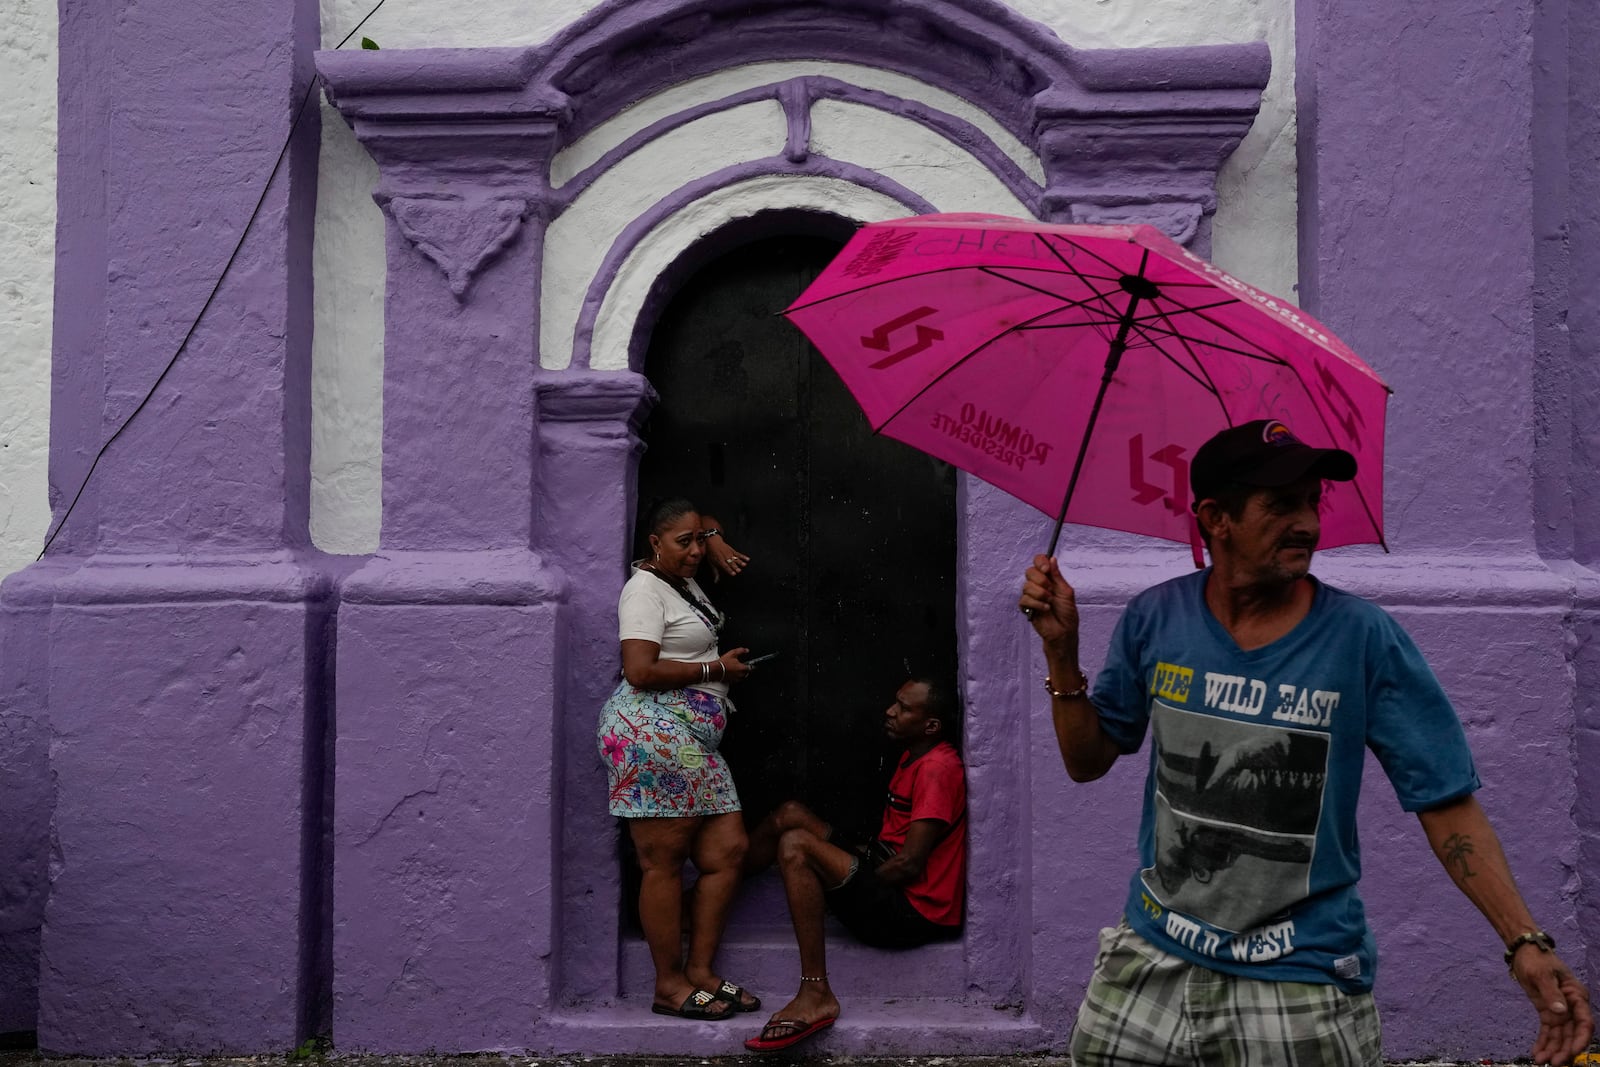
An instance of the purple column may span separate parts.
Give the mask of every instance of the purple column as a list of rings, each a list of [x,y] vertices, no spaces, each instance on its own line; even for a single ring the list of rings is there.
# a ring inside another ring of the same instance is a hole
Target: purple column
[[[1577,49],[1567,82],[1569,4],[1468,2],[1418,16],[1374,0],[1299,0],[1297,18],[1302,299],[1396,388],[1389,410],[1385,506],[1392,557],[1342,555],[1319,570],[1378,599],[1410,629],[1461,713],[1486,788],[1478,796],[1496,824],[1528,905],[1574,966],[1585,962],[1594,911],[1579,908],[1581,856],[1593,853],[1593,794],[1572,756],[1593,751],[1593,657],[1584,640],[1596,600],[1594,576],[1574,565],[1574,542],[1586,543],[1594,464],[1583,452],[1596,424],[1584,405],[1566,399],[1593,371],[1561,325],[1567,301],[1593,285],[1567,261],[1564,202],[1571,145],[1564,126],[1592,62]],[[1537,1025],[1532,1009],[1504,977],[1498,937],[1433,864],[1413,819],[1400,814],[1374,765],[1363,808],[1363,888],[1381,954],[1377,990],[1391,1058],[1525,1054]],[[1593,15],[1569,14],[1593,44]],[[1538,788],[1525,788],[1536,765]]]
[[[564,1002],[603,1003],[614,1000],[618,989],[618,922],[620,906],[616,853],[617,821],[606,813],[605,780],[596,754],[594,726],[600,706],[617,681],[603,666],[617,663],[616,603],[623,583],[636,502],[637,464],[643,449],[637,427],[656,395],[646,379],[633,372],[547,372],[538,379],[541,520],[538,533],[541,549],[558,562],[580,594],[572,598],[566,639],[570,665],[565,681],[569,711],[563,726],[556,764],[565,814],[560,841],[564,861],[559,882],[563,934],[560,945],[560,997]]]
[[[561,796],[556,756],[565,704],[562,691],[566,578],[530,547],[536,509],[534,387],[539,282],[549,160],[562,111],[560,99],[517,99],[527,75],[523,52],[489,50],[462,64],[459,53],[408,53],[402,65],[375,56],[323,53],[318,61],[340,108],[381,169],[376,198],[388,218],[384,409],[384,510],[380,551],[344,583],[338,624],[333,1022],[341,1049],[388,1052],[524,1048],[550,1004],[560,864],[555,813]],[[439,95],[418,97],[422,83]]]
[[[4,729],[0,731],[0,811],[5,813],[4,827],[0,827],[0,1033],[36,1030],[38,1010],[39,945],[47,892],[49,821],[53,799],[48,770],[49,722],[48,718],[49,622],[56,582],[73,568],[54,563],[36,565],[10,577],[4,585],[0,632],[0,708],[4,708]]]
[[[1541,6],[1535,49],[1536,137],[1543,180],[1539,231],[1542,270],[1541,347],[1554,353],[1539,396],[1553,426],[1570,425],[1570,433],[1545,433],[1545,457],[1553,473],[1539,485],[1545,505],[1541,529],[1552,527],[1570,538],[1579,594],[1574,626],[1577,726],[1573,754],[1578,773],[1575,812],[1578,834],[1577,869],[1580,877],[1577,921],[1587,943],[1587,961],[1574,960],[1593,986],[1600,969],[1600,868],[1600,778],[1583,770],[1600,765],[1600,627],[1600,501],[1592,489],[1600,465],[1600,419],[1591,400],[1600,393],[1600,286],[1600,151],[1600,68],[1592,61],[1600,42],[1600,7],[1568,2]]]
[[[57,268],[53,342],[49,491],[57,522],[101,440],[103,356],[99,348],[104,325],[106,226],[104,184],[110,107],[108,79],[72,76],[114,48],[114,20],[97,16],[88,5],[61,6],[59,27],[58,168]],[[47,889],[48,820],[53,801],[48,768],[48,622],[56,581],[79,562],[61,563],[61,557],[93,550],[96,494],[92,485],[78,505],[77,521],[59,534],[53,561],[13,574],[0,584],[0,691],[11,727],[0,733],[0,811],[17,813],[0,828],[0,896],[0,1033],[36,1030],[38,1014],[39,942]]]
[[[217,298],[153,400],[106,455],[48,562],[6,583],[6,688],[36,732],[47,714],[53,803],[36,1022],[42,1048],[65,1053],[147,1053],[165,1050],[260,1052],[291,1048],[320,1026],[321,661],[328,586],[308,554],[310,247],[317,126],[313,105]],[[51,472],[57,519],[97,447],[133,411],[179,346],[250,216],[308,88],[318,9],[308,0],[216,7],[169,0],[126,8],[68,2],[61,9],[63,138]],[[17,810],[26,826],[38,808],[25,802]]]

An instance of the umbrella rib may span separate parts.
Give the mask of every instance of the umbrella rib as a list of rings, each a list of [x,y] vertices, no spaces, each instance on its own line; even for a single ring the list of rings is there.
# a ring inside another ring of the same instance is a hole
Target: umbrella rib
[[[784,310],[784,314],[805,310],[836,300],[879,288],[884,288],[902,282],[907,282],[946,273],[956,273],[970,271],[981,271],[987,269],[974,264],[965,264],[957,266],[943,267],[894,278],[873,280],[848,290],[834,293],[803,303],[793,304]]]
[[[1160,341],[1146,338],[1146,346],[1158,353],[1178,371],[1186,375],[1204,390],[1215,394],[1219,391],[1208,375],[1202,376],[1181,362],[1165,349]],[[1189,353],[1197,367],[1203,368],[1194,352],[1190,349]],[[1187,339],[1179,335],[1175,335],[1175,339],[1187,347]],[[1132,328],[1143,336],[1144,332],[1142,327],[1136,325]]]
[[[1180,334],[1175,334],[1174,339],[1184,347],[1199,374],[1204,379],[1200,383],[1203,390],[1213,396],[1218,404],[1225,422],[1231,426],[1232,419],[1221,395],[1221,391],[1212,377],[1209,370],[1197,352],[1190,346],[1190,339]],[[1181,364],[1177,363],[1167,351],[1159,345],[1153,346],[1185,373],[1193,373]]]
[[[796,303],[785,309],[785,313],[806,310],[833,301],[878,288],[886,287],[898,283],[929,277],[940,274],[973,271],[992,273],[994,269],[974,264],[964,264],[923,271],[890,279],[874,279],[850,289],[834,293],[803,303]],[[1110,281],[1114,279],[1085,274],[1062,261],[1063,265],[1096,293],[1092,280]],[[1032,270],[1054,275],[1060,272],[1043,268],[1018,266],[1015,270]],[[1005,278],[1011,282],[1017,279]],[[1044,291],[1049,295],[1059,295]]]
[[[1213,317],[1196,310],[1193,313],[1195,317],[1224,333],[1235,338],[1241,343],[1255,344],[1235,329]],[[1217,345],[1218,349],[1226,346]]]
[[[1235,347],[1217,342],[1198,338],[1175,329],[1163,330],[1153,324],[1146,324],[1140,328],[1192,343],[1203,345],[1210,349],[1276,365],[1287,365],[1287,361],[1281,357],[1258,351],[1252,351]]]
[[[1152,346],[1159,347],[1160,340],[1149,335],[1156,334],[1165,337],[1203,345],[1217,351],[1275,365],[1284,365],[1286,361],[1279,357],[1259,352],[1253,352],[1214,342],[1200,339],[1176,330],[1159,328],[1153,323],[1136,323],[1134,327]],[[1112,322],[1097,322],[1087,323],[1071,322],[1067,323],[1047,323],[1013,327],[1017,331],[1034,331],[1074,329],[1084,325],[1112,325]]]
[[[1136,321],[1142,320],[1169,319],[1180,314],[1195,314],[1216,308],[1231,306],[1240,302],[1236,299],[1230,298],[1210,304],[1205,304],[1192,307],[1165,295],[1165,287],[1162,287],[1162,295],[1156,298],[1177,305],[1177,311],[1156,311],[1149,315],[1136,317]]]
[[[1053,309],[1058,311],[1067,308],[1084,308],[1089,298],[1081,299],[1070,298],[1049,290],[1001,273],[995,268],[977,268],[980,273],[984,273],[1019,287],[1063,302],[1063,306]],[[1091,288],[1092,299],[1105,300],[1104,296]],[[1042,272],[1054,277],[1060,276],[1058,271]],[[1110,322],[1117,321],[1113,318]]]
[[[1105,266],[1107,270],[1116,271],[1119,278],[1128,272],[1090,248],[1074,241],[1070,238],[1057,236],[1059,240],[1077,250],[1095,259]],[[1149,249],[1144,247],[1139,276],[1143,276],[1144,266],[1148,261]],[[1070,270],[1077,270],[1056,252],[1057,258]],[[1048,239],[1045,243],[1050,248]],[[1130,241],[1126,243],[1135,244]]]
[[[984,350],[1008,334],[1026,324],[1019,324],[1001,331],[972,349],[955,361],[909,396],[898,408],[873,427],[875,433],[898,417],[909,407],[940,382]],[[1052,309],[1044,315],[1054,314],[1057,309]]]
[[[1355,491],[1373,531],[1378,536],[1378,543],[1385,552],[1389,551],[1379,523],[1358,481],[1353,480],[1349,483]],[[1321,405],[1313,402],[1308,405],[1319,421],[1330,442],[1337,442]],[[1309,399],[1315,396],[1296,367],[1288,364],[1288,369],[1293,373],[1305,396]]]
[[[1068,261],[1048,239],[1047,235],[1041,235],[1041,241],[1063,267],[1087,285],[1089,277],[1077,267]],[[1116,271],[1119,279],[1125,272],[1112,263],[1092,251],[1064,239],[1067,243],[1093,257],[1111,271]],[[1108,295],[1100,293],[1093,285],[1088,286],[1106,306],[1120,321],[1121,311],[1112,304]],[[1109,277],[1103,280],[1109,281]]]

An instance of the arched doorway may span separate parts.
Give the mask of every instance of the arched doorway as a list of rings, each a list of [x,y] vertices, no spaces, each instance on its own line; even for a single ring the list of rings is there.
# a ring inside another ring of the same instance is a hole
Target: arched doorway
[[[875,829],[886,773],[881,716],[908,667],[956,676],[956,517],[954,469],[890,439],[874,436],[847,389],[799,331],[778,315],[837,253],[840,242],[817,236],[778,236],[749,241],[712,259],[686,279],[664,309],[650,340],[644,370],[661,397],[641,432],[647,444],[639,475],[640,510],[659,495],[686,495],[722,520],[734,545],[752,554],[754,564],[740,579],[711,586],[709,593],[730,618],[726,642],[780,655],[733,694],[739,708],[723,744],[751,820],[785,799],[799,796],[839,825],[868,834]]]

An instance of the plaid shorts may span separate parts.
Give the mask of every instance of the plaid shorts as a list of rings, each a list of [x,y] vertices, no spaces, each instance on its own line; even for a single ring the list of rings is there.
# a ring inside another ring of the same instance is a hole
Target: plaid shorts
[[[1240,978],[1206,969],[1162,951],[1135,934],[1125,922],[1103,931],[1094,970],[1070,1043],[1075,1067],[1132,1067],[1136,1065],[1192,1065],[1196,1067],[1381,1067],[1381,1029],[1371,994],[1348,994],[1333,985]]]

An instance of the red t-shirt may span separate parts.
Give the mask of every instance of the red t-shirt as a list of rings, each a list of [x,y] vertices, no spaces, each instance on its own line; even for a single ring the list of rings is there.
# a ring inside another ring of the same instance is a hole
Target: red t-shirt
[[[951,827],[933,849],[921,878],[904,889],[909,900],[919,913],[935,924],[953,926],[961,924],[964,900],[966,853],[966,791],[962,759],[950,743],[941,742],[915,761],[905,752],[890,782],[879,838],[897,851],[903,847],[910,824],[920,819],[935,819]]]

